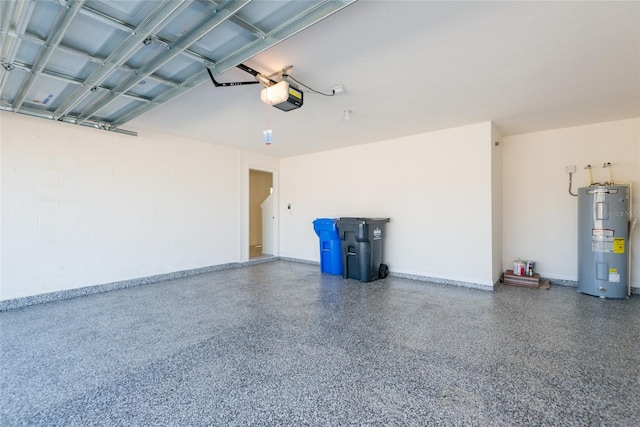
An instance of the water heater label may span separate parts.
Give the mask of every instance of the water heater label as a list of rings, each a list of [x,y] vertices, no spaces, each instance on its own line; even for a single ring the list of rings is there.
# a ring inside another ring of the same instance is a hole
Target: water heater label
[[[620,275],[617,270],[617,268],[610,268],[609,270],[608,281],[611,282],[615,282],[619,283],[620,281]]]
[[[592,235],[595,239],[596,237],[607,238],[613,238],[614,233],[614,229],[592,229]]]
[[[610,229],[592,229],[592,251],[595,252],[614,253],[614,230]]]
[[[623,238],[614,238],[613,245],[613,252],[617,254],[624,254],[625,250],[625,239]]]

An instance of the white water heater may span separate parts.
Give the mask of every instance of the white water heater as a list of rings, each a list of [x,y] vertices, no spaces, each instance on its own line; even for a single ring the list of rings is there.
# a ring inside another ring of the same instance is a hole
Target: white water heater
[[[596,185],[578,189],[578,291],[587,294],[607,298],[624,298],[629,296],[629,252],[630,187],[625,185]]]

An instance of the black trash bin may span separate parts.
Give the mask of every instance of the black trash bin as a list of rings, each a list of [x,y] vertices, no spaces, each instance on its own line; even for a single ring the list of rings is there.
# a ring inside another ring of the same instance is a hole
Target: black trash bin
[[[367,282],[388,276],[388,266],[382,263],[384,237],[386,224],[391,219],[387,218],[339,218],[338,223],[338,231],[340,236],[342,249],[342,269],[343,277]]]

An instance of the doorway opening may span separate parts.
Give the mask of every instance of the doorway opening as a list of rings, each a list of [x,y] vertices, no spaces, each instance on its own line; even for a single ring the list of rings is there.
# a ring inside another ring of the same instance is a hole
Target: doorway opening
[[[274,239],[273,222],[275,218],[274,212],[273,189],[273,173],[265,171],[250,169],[249,175],[249,259],[272,256],[274,253]]]

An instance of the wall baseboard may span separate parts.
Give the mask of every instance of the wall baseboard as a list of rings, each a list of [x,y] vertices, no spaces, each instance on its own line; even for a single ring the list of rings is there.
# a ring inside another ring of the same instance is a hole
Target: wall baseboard
[[[435,283],[440,284],[444,284],[484,290],[493,291],[493,286],[480,284],[476,283],[457,281],[449,279],[445,279],[397,272],[390,272],[388,276],[407,279],[418,281]],[[280,257],[280,260],[298,263],[316,265],[320,265],[320,262],[288,257]]]
[[[303,264],[316,265],[320,265],[320,262],[316,261],[302,259],[287,257],[281,257],[278,259],[285,261],[298,263]]]
[[[466,282],[440,278],[425,276],[395,272],[391,272],[388,274],[392,277],[396,277],[418,281],[427,282],[438,284],[443,284],[455,286],[462,287],[477,289],[487,291],[494,291],[494,286],[470,282]]]

